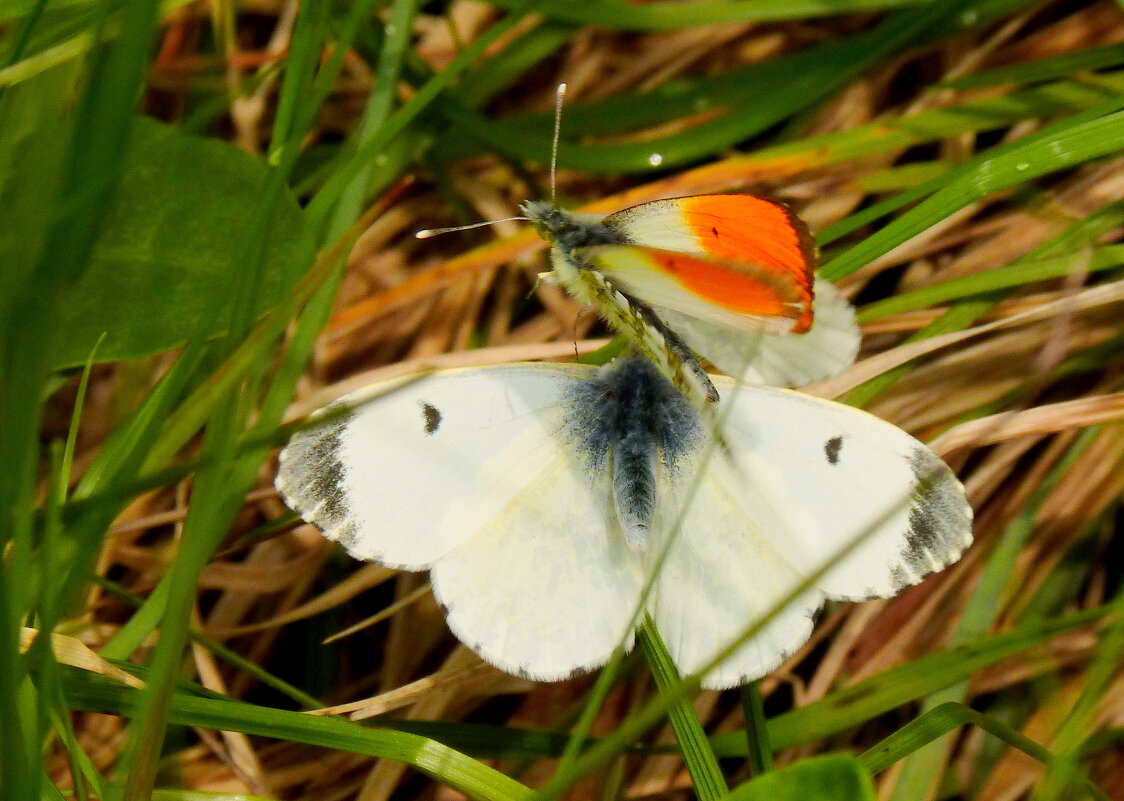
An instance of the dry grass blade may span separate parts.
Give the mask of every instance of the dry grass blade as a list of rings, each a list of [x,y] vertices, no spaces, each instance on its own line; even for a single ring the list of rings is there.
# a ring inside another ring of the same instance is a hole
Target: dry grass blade
[[[55,658],[59,663],[106,676],[134,688],[143,688],[144,684],[140,679],[108,662],[96,653],[87,645],[79,639],[54,632],[51,636],[51,645]],[[22,651],[26,651],[41,633],[36,629],[24,627],[21,631],[20,647]]]

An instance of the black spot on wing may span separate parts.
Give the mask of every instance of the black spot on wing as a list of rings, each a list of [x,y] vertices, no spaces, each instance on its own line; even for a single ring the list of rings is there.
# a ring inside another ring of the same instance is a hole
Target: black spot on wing
[[[829,464],[836,465],[838,462],[843,440],[842,436],[836,436],[827,440],[824,444],[824,454]]]
[[[427,435],[431,435],[435,433],[439,427],[443,418],[440,410],[431,404],[425,401],[421,402],[424,430]]]

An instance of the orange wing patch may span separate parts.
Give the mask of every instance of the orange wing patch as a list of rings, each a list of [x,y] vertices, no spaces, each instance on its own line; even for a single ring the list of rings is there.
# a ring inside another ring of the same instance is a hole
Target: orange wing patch
[[[807,330],[811,323],[810,290],[794,282],[788,276],[774,275],[769,271],[756,276],[733,268],[732,263],[725,261],[714,261],[676,252],[644,248],[644,252],[658,268],[694,294],[716,305],[739,313],[756,317],[792,318],[796,320],[792,330],[796,332]]]
[[[793,332],[805,332],[812,323],[812,288],[815,257],[812,239],[805,225],[782,205],[750,195],[702,195],[680,199],[680,207],[684,220],[703,251],[716,258],[728,261],[749,263],[798,286],[804,308],[794,327]]]

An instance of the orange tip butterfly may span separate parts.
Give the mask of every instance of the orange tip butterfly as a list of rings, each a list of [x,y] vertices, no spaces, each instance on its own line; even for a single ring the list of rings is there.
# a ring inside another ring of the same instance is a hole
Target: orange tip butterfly
[[[745,683],[770,671],[806,641],[823,600],[888,597],[955,561],[971,541],[972,511],[953,472],[925,445],[892,425],[857,409],[783,389],[737,385],[730,377],[710,377],[723,392],[713,408],[723,421],[720,447],[704,417],[647,359],[629,355],[601,368],[583,365],[517,364],[433,372],[374,384],[327,407],[320,422],[296,434],[282,453],[276,485],[285,502],[357,558],[407,570],[427,570],[454,634],[487,661],[509,672],[539,680],[557,680],[603,665],[618,647],[630,647],[636,622],[644,612],[652,615],[678,668],[685,673],[706,672],[702,686],[718,689]],[[733,652],[712,666],[723,648],[737,645]]]
[[[701,408],[718,396],[693,350],[727,373],[753,384],[798,386],[833,376],[853,363],[861,340],[852,307],[829,282],[813,278],[816,260],[814,241],[805,224],[783,204],[745,194],[709,194],[649,201],[603,217],[562,211],[551,202],[528,201],[521,205],[522,217],[512,218],[531,221],[551,246],[552,271],[544,276],[584,303],[597,307],[607,322]],[[556,154],[565,84],[559,85],[551,163],[551,192],[554,196]],[[475,226],[418,231],[419,238]]]

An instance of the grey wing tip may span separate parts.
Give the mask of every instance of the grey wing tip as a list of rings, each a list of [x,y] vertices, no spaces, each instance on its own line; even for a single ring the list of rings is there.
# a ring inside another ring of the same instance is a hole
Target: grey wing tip
[[[972,526],[974,515],[963,486],[949,467],[928,448],[916,448],[910,460],[916,483],[908,519],[909,530],[906,535],[906,544],[901,553],[902,563],[891,570],[891,575],[896,587],[900,582],[902,587],[916,584],[929,575],[944,569],[958,560],[973,541]]]

